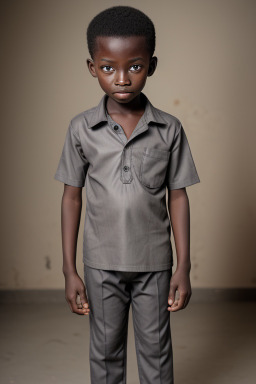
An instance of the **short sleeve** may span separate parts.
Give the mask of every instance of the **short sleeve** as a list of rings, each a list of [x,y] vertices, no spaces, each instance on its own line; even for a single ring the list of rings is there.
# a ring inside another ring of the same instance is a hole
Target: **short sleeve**
[[[62,152],[56,172],[54,176],[54,179],[62,182],[69,185],[77,187],[83,187],[84,185],[89,163],[84,154],[80,141],[78,134],[74,132],[71,121],[70,122],[66,136]]]
[[[196,168],[192,155],[188,141],[184,129],[181,123],[179,129],[174,139],[171,147],[171,151],[168,164],[166,176],[166,185],[169,190],[178,189],[186,187],[196,183],[199,183],[200,181]]]

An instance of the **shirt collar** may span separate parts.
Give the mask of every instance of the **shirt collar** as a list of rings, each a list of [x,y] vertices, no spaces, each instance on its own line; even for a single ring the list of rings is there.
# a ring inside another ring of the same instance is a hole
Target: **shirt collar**
[[[107,94],[104,94],[100,101],[98,105],[91,114],[90,118],[88,122],[88,128],[92,128],[100,123],[105,121],[107,122],[108,121],[107,116],[106,103],[108,96]],[[160,124],[166,124],[166,122],[161,115],[159,110],[152,105],[152,104],[147,97],[142,91],[141,93],[142,97],[145,99],[146,105],[145,103],[145,108],[144,117],[147,124],[151,123],[149,122],[154,122]]]

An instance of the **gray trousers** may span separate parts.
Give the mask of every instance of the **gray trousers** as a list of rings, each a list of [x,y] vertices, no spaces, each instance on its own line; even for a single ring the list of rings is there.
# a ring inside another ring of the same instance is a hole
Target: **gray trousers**
[[[130,272],[96,269],[84,265],[84,278],[90,310],[89,318],[90,330],[90,346],[89,351],[91,384],[126,384],[127,350],[128,319],[130,304],[132,304],[132,310],[137,361],[140,384],[173,384],[173,356],[170,323],[170,313],[167,309],[168,305],[168,298],[172,269],[154,272]]]

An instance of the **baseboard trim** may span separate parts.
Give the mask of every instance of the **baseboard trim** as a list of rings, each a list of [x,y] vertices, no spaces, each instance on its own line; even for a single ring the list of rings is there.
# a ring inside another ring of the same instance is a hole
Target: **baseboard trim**
[[[63,289],[30,290],[20,289],[18,290],[0,290],[0,303],[4,304],[11,303],[16,304],[23,303],[57,303],[66,302],[65,297],[65,293]],[[213,301],[256,301],[256,288],[193,288],[190,303],[196,302]]]

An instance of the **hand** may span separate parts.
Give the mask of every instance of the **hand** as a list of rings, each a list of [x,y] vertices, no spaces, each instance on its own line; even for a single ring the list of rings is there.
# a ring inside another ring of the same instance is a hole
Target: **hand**
[[[69,305],[71,312],[81,315],[88,315],[90,312],[87,295],[86,296],[85,286],[82,280],[78,274],[74,272],[70,273],[65,275],[65,297]],[[77,301],[77,295],[81,296],[80,297],[80,302]]]
[[[171,278],[170,285],[170,289],[168,299],[168,304],[171,305],[167,308],[169,311],[176,312],[179,310],[183,309],[188,305],[190,298],[192,294],[190,280],[189,273],[187,270],[181,269],[177,269]],[[179,299],[175,301],[175,295],[177,289],[179,293]]]

